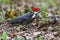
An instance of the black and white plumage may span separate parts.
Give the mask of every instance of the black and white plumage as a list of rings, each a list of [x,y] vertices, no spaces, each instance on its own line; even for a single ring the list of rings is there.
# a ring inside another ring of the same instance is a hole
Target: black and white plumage
[[[19,24],[26,25],[30,23],[36,18],[37,14],[37,12],[32,13],[34,12],[29,12],[25,14],[17,17],[13,19],[8,23],[13,24]]]
[[[15,18],[10,21],[9,20],[9,24],[15,25],[18,24],[23,25],[27,25],[33,21],[37,16],[37,14],[41,12],[41,11],[43,11],[38,8],[32,8],[32,11],[34,12],[29,12],[20,16],[19,16]]]

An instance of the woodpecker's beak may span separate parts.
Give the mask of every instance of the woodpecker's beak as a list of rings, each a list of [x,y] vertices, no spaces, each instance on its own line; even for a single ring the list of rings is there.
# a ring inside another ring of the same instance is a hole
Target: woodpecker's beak
[[[39,10],[38,13],[42,12],[44,10]]]

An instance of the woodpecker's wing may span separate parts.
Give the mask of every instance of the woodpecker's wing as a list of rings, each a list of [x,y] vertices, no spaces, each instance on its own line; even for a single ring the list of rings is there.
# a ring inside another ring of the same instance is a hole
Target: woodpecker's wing
[[[10,21],[11,24],[16,24],[21,23],[19,24],[23,23],[22,24],[25,22],[30,20],[33,14],[34,13],[30,12],[28,13],[27,13],[23,15],[17,17]]]

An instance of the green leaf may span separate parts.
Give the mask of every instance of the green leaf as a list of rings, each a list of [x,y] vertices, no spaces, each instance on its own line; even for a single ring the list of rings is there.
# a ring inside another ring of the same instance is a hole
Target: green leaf
[[[6,32],[3,32],[2,37],[4,40],[6,40]]]
[[[46,9],[43,9],[42,13],[41,11],[41,14],[43,18],[47,16]]]

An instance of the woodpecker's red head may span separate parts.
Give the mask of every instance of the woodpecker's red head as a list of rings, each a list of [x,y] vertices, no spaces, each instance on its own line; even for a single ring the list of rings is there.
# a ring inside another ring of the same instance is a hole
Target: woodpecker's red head
[[[36,8],[32,8],[33,13],[35,11],[39,11],[41,9],[34,7]]]

